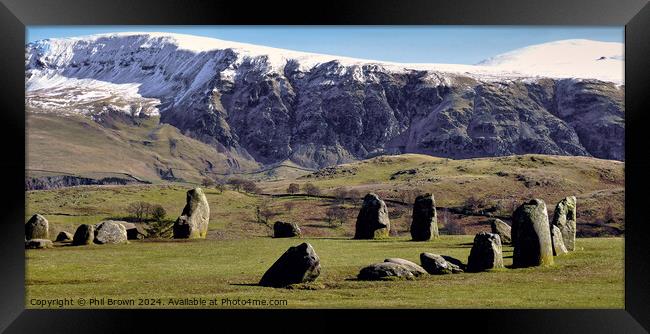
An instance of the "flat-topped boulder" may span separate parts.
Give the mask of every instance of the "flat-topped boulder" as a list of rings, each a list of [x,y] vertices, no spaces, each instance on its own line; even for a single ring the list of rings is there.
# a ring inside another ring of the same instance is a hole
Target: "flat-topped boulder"
[[[399,264],[407,268],[415,276],[419,276],[427,274],[427,271],[421,266],[411,261],[405,259],[397,258],[389,258],[384,260],[384,262],[387,262]]]
[[[418,196],[414,201],[412,219],[410,230],[410,233],[413,241],[427,241],[433,238],[437,238],[439,234],[437,223],[437,214],[436,212],[434,196],[427,193],[427,194]]]
[[[420,261],[423,267],[429,274],[436,275],[449,274],[458,273],[462,273],[463,271],[460,266],[449,261],[442,256],[437,254],[429,253],[420,253]]]
[[[560,230],[557,226],[553,225],[552,227],[551,225],[551,236],[553,251],[553,255],[555,256],[562,255],[568,253],[568,252],[564,244],[564,241]]]
[[[35,239],[49,239],[49,223],[47,219],[43,216],[39,214],[34,214],[28,221],[25,225],[25,236],[26,240]]]
[[[68,242],[73,240],[73,236],[71,233],[64,231],[60,231],[55,240],[57,242]]]
[[[552,225],[557,226],[561,233],[565,247],[569,251],[575,251],[575,243],[577,223],[577,210],[576,212],[577,205],[575,196],[570,196],[563,199],[556,205],[552,221]]]
[[[370,193],[364,197],[362,206],[358,215],[356,223],[354,239],[380,239],[389,237],[390,229],[390,222],[386,205],[376,194]]]
[[[405,266],[404,265],[392,262],[384,262],[372,264],[361,269],[357,277],[360,280],[367,280],[371,281],[378,280],[384,280],[405,279],[410,280],[415,278],[415,276],[410,269]]]
[[[127,243],[127,234],[126,229],[120,222],[116,221],[106,220],[108,221],[103,221],[96,225],[95,228],[94,242],[98,244],[114,244]]]
[[[282,238],[301,237],[301,231],[297,223],[293,222],[276,221],[273,226],[273,238]]]
[[[260,280],[259,285],[270,287],[285,287],[293,284],[297,284],[311,282],[317,279],[320,274],[321,269],[320,264],[320,259],[313,248],[309,243],[303,243],[297,246],[291,247],[268,269]]]
[[[512,235],[514,249],[513,258],[513,267],[545,266],[554,264],[553,255],[550,225],[548,219],[547,209],[543,200],[539,199],[533,199],[521,205],[514,211],[512,221]]]
[[[209,204],[206,197],[201,188],[195,188],[188,191],[186,195],[186,204],[181,215],[176,221],[173,227],[173,234],[175,239],[186,239],[205,238],[207,234],[210,214]]]
[[[94,238],[95,234],[95,230],[93,225],[86,224],[82,224],[77,228],[73,237],[72,244],[76,246],[81,245],[88,245],[93,243]]]
[[[33,239],[25,241],[25,248],[28,249],[38,249],[49,248],[53,247],[53,244],[51,240],[47,239]]]
[[[503,262],[502,247],[499,235],[485,232],[481,232],[476,235],[474,239],[473,245],[468,258],[467,270],[470,272],[476,272],[485,271],[493,269],[504,268]]]
[[[490,219],[490,224],[492,233],[498,234],[501,240],[502,244],[512,244],[511,233],[511,226],[499,219]]]

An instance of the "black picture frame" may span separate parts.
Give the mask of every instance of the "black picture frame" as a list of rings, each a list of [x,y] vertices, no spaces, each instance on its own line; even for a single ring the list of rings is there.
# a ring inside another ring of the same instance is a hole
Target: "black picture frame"
[[[0,291],[0,330],[13,333],[38,332],[130,332],[139,327],[147,331],[181,329],[186,332],[205,325],[210,331],[239,330],[253,326],[266,330],[276,325],[282,328],[309,329],[340,326],[340,320],[346,319],[368,330],[415,330],[414,323],[426,330],[461,330],[479,326],[485,330],[509,333],[646,333],[650,328],[650,250],[648,241],[650,223],[646,221],[646,191],[649,187],[646,124],[650,124],[650,37],[650,7],[645,0],[563,0],[523,1],[519,0],[477,1],[376,0],[300,2],[296,1],[274,2],[148,0],[84,1],[80,0],[2,0],[0,7],[0,84],[3,157],[0,167],[3,177],[3,199],[0,203],[1,220],[0,245],[2,264]],[[341,310],[132,310],[25,310],[25,263],[23,242],[25,153],[24,74],[25,26],[30,25],[192,25],[196,24],[281,25],[592,25],[625,26],[625,88],[626,124],[625,199],[626,221],[625,250],[625,310]]]

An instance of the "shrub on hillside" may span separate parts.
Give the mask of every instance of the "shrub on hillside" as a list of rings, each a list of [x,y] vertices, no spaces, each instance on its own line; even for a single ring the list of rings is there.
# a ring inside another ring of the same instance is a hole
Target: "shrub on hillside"
[[[306,194],[314,196],[317,196],[321,194],[321,192],[320,188],[316,186],[311,183],[306,183],[303,188]]]
[[[287,192],[290,194],[295,194],[299,192],[300,190],[300,185],[296,183],[292,183],[288,185]]]

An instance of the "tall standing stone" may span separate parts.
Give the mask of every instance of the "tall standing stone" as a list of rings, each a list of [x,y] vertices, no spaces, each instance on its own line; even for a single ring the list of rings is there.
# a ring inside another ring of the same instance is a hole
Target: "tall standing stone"
[[[258,285],[270,287],[283,287],[293,284],[304,283],[314,281],[320,274],[320,260],[318,256],[311,245],[307,243],[303,243],[297,246],[291,247],[265,272]]]
[[[512,244],[511,231],[511,226],[499,219],[494,219],[490,220],[491,229],[493,234],[499,234],[502,244]]]
[[[576,225],[576,196],[570,196],[563,199],[556,205],[554,214],[552,224],[560,229],[565,246],[568,251],[575,251]]]
[[[38,239],[49,239],[49,224],[46,218],[39,214],[34,214],[28,221],[25,225],[25,240]]]
[[[481,232],[475,236],[472,248],[468,259],[467,270],[470,272],[477,272],[500,268],[504,267],[503,263],[502,248],[501,241],[499,235],[485,232]]]
[[[175,239],[186,239],[205,238],[207,234],[210,214],[209,211],[209,205],[206,197],[201,188],[195,188],[188,191],[186,198],[186,205],[183,210],[181,215],[176,221],[173,227],[173,234]]]
[[[410,229],[412,240],[417,241],[426,241],[432,238],[437,238],[439,235],[437,223],[437,217],[435,205],[435,201],[433,195],[427,193],[427,194],[416,197],[413,207],[412,223]]]
[[[512,221],[512,236],[514,248],[513,263],[513,267],[527,267],[544,265],[551,265],[554,263],[550,228],[546,206],[543,200],[539,199],[533,199],[523,204],[517,208],[513,214]]]
[[[553,250],[553,255],[555,256],[562,255],[568,253],[568,252],[564,244],[564,243],[560,229],[557,226],[553,225],[551,227],[551,235]]]
[[[377,239],[386,238],[389,236],[390,228],[390,223],[387,208],[384,202],[375,193],[369,193],[364,198],[362,206],[357,218],[354,239]]]

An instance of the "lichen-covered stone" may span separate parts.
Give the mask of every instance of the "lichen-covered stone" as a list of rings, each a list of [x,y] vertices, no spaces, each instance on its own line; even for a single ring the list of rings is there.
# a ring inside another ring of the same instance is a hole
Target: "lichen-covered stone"
[[[370,265],[361,269],[357,277],[360,280],[382,280],[405,279],[409,280],[415,278],[411,270],[403,265],[397,263],[389,262],[383,262]]]
[[[564,244],[564,243],[560,229],[557,226],[553,225],[551,227],[551,235],[553,250],[553,255],[555,256],[562,255],[568,253],[568,252]]]
[[[426,241],[432,238],[437,238],[439,235],[437,223],[437,217],[435,205],[435,200],[432,194],[427,194],[416,197],[413,207],[412,223],[410,229],[412,240],[417,241]]]
[[[436,275],[459,273],[464,271],[456,264],[452,263],[448,261],[442,256],[437,254],[427,253],[420,253],[420,261],[423,267],[429,274]]]
[[[503,264],[502,247],[499,235],[485,232],[481,232],[475,236],[472,248],[468,259],[467,270],[471,272],[478,272],[493,269],[504,268]]]
[[[25,225],[25,237],[27,240],[34,239],[49,239],[49,224],[46,218],[39,214],[34,214],[28,221]]]
[[[86,224],[82,224],[77,228],[73,237],[72,245],[88,245],[93,243],[94,238],[94,234],[95,234],[93,225]]]
[[[265,272],[258,285],[272,287],[285,287],[293,284],[297,284],[315,281],[319,275],[321,270],[320,263],[320,259],[311,245],[307,243],[303,243],[297,246],[291,247]]]
[[[512,221],[512,236],[514,249],[513,260],[513,267],[545,266],[554,264],[550,227],[546,206],[543,200],[539,199],[533,199],[521,205],[514,211]]]
[[[356,223],[354,239],[380,239],[389,237],[390,229],[390,222],[386,205],[376,194],[370,193],[364,197],[362,206],[358,215]]]
[[[427,274],[427,271],[421,266],[411,261],[399,258],[389,258],[384,260],[384,262],[396,263],[405,267],[415,276],[419,276]]]
[[[301,231],[297,223],[293,222],[276,221],[273,226],[273,238],[282,238],[301,237]]]
[[[565,247],[569,251],[575,251],[576,226],[576,196],[570,196],[563,199],[556,205],[552,222],[552,225],[556,226],[560,229]]]
[[[499,219],[491,219],[490,221],[491,229],[492,233],[499,235],[501,240],[502,244],[512,244],[511,233],[511,226]]]
[[[25,241],[25,248],[28,249],[36,249],[49,248],[53,247],[53,244],[51,240],[47,239],[33,239]]]
[[[210,215],[210,211],[208,201],[201,188],[195,188],[188,191],[186,197],[186,204],[181,215],[176,221],[173,227],[173,234],[175,239],[185,239],[206,238]]]
[[[114,244],[127,243],[128,241],[126,229],[122,224],[116,221],[109,220],[100,222],[95,228],[95,235],[94,242],[98,244]]]
[[[73,235],[70,233],[65,231],[61,231],[57,236],[55,240],[55,241],[60,242],[68,242],[73,240]]]

